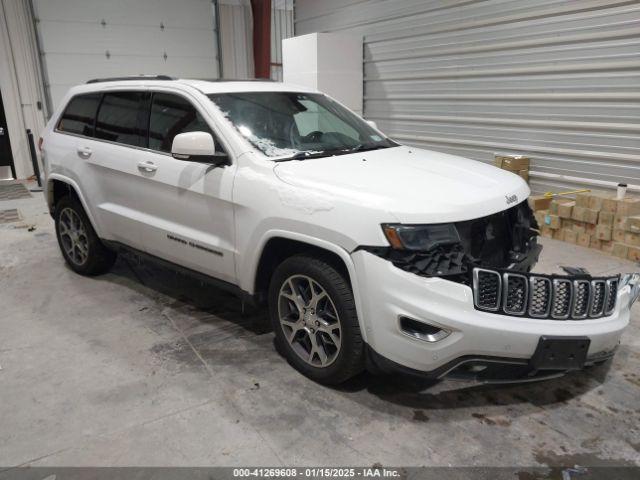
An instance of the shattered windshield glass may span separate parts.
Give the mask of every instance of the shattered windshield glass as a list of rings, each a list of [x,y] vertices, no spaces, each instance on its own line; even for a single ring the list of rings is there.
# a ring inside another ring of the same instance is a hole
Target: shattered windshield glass
[[[296,159],[334,155],[397,146],[395,142],[383,136],[362,119],[323,94],[280,92],[234,92],[208,95],[211,100],[242,135],[268,157]]]

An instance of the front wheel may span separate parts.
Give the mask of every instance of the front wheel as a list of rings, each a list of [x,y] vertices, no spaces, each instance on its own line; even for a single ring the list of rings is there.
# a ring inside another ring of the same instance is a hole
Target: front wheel
[[[305,255],[296,255],[286,260],[276,268],[270,283],[269,294],[270,317],[275,332],[278,350],[284,355],[292,366],[313,380],[327,384],[339,384],[363,370],[363,342],[360,331],[351,287],[343,275],[329,263],[321,259]]]

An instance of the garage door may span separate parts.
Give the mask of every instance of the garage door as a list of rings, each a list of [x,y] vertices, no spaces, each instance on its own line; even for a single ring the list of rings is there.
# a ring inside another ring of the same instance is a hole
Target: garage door
[[[55,107],[69,87],[93,78],[143,74],[165,74],[173,76],[193,78],[218,78],[217,50],[213,2],[209,0],[109,0],[33,0],[36,22],[48,91]]]
[[[598,185],[604,182],[626,181],[640,186],[640,2],[607,0],[555,1],[546,0],[438,1],[296,0],[295,35],[316,32],[347,31],[364,35],[365,117],[376,121],[384,131],[402,142],[491,162],[495,153],[528,154],[532,159],[532,188],[537,191],[566,188],[581,184]]]

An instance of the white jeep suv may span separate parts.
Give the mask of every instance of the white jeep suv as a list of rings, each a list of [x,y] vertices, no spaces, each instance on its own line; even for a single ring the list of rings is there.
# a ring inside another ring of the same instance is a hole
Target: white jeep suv
[[[295,368],[321,383],[340,383],[363,370],[398,371],[437,378],[449,374],[491,381],[538,379],[610,359],[630,318],[630,307],[638,293],[638,275],[593,277],[578,269],[566,275],[531,274],[541,248],[536,242],[537,226],[527,202],[529,187],[520,177],[486,164],[445,154],[400,145],[330,97],[312,89],[271,82],[181,80],[158,76],[94,80],[70,90],[42,134],[47,203],[53,216],[62,254],[71,269],[86,276],[107,272],[119,251],[127,249],[186,271],[268,307],[279,350]]]

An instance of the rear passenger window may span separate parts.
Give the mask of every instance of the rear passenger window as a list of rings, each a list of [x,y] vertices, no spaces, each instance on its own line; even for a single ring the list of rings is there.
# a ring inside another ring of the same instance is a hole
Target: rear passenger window
[[[96,113],[101,96],[99,93],[88,94],[75,96],[68,104],[59,121],[57,128],[59,131],[83,135],[92,137],[94,133],[94,123]]]
[[[170,152],[173,140],[175,136],[181,133],[197,131],[203,131],[213,134],[204,119],[190,102],[176,95],[161,93],[154,93],[152,103],[149,124],[149,148],[155,150],[166,152]],[[219,147],[217,141],[216,143],[217,150]]]
[[[141,101],[144,96],[144,92],[115,92],[111,93],[105,93],[97,115],[96,129],[95,136],[100,139],[107,140],[133,146],[143,146],[144,140],[140,126],[139,117],[141,113]]]

